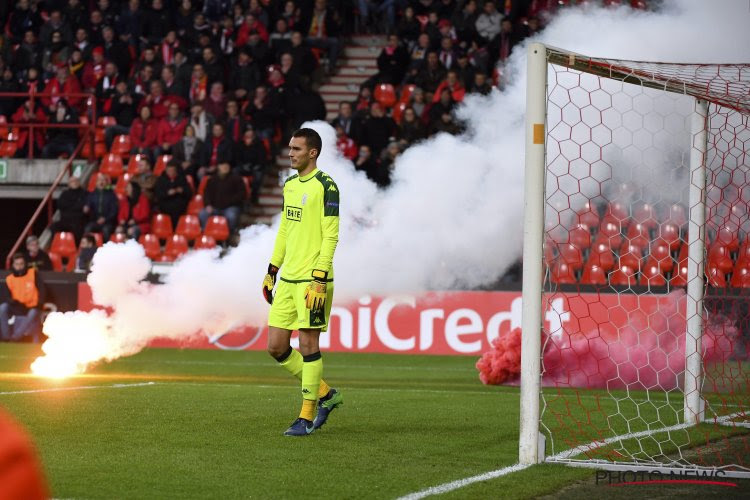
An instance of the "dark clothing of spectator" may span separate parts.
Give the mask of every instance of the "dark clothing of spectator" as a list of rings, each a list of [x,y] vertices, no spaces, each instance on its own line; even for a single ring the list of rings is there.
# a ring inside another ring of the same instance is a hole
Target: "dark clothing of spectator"
[[[0,100],[0,114],[1,114],[7,117],[11,116],[20,104],[18,98],[4,98]],[[20,92],[20,86],[17,80],[11,75],[9,79],[3,78],[0,82],[0,92],[5,93],[13,93]]]
[[[399,38],[408,42],[413,43],[415,42],[421,33],[421,27],[419,21],[414,17],[407,19],[404,17],[399,22],[396,31]]]
[[[395,123],[391,118],[386,116],[378,117],[368,116],[362,124],[361,131],[361,135],[359,139],[359,143],[368,145],[371,149],[373,157],[379,155],[381,151],[389,142],[391,137],[395,136],[396,128]]]
[[[160,43],[164,38],[168,31],[170,31],[173,27],[172,19],[170,13],[165,7],[157,10],[152,8],[147,10],[142,14],[143,36],[153,45]]]
[[[202,103],[204,108],[206,112],[212,115],[217,121],[222,122],[224,119],[226,112],[226,108],[227,98],[223,94],[219,100],[215,100],[209,95]]]
[[[83,208],[86,203],[87,193],[82,187],[74,189],[68,188],[61,193],[57,201],[57,208],[60,213],[60,219],[52,224],[50,228],[53,233],[63,231],[71,232],[75,235],[76,241],[80,241],[83,231],[85,217],[83,212]]]
[[[140,187],[142,192],[146,197],[150,203],[154,203],[155,197],[155,186],[158,179],[152,172],[148,171],[143,173],[133,176],[132,181],[136,182]]]
[[[300,74],[305,75],[311,75],[317,67],[318,63],[314,55],[309,47],[303,44],[295,47],[293,45],[289,51],[293,58],[294,64],[299,70]]]
[[[397,85],[403,81],[409,61],[409,55],[404,47],[400,45],[393,49],[385,46],[378,57],[377,62],[379,73],[377,78],[379,82]]]
[[[14,66],[19,70],[26,70],[32,67],[41,67],[43,52],[43,46],[38,43],[29,44],[25,42],[20,44],[14,55]]]
[[[268,165],[268,157],[267,152],[263,144],[256,138],[249,146],[241,141],[237,147],[235,155],[235,167],[234,172],[239,175],[246,176],[252,176],[251,195],[251,199],[254,203],[257,202]]]
[[[114,40],[110,43],[103,42],[104,54],[105,60],[112,62],[117,66],[118,72],[122,75],[126,75],[129,73],[130,65],[130,54],[126,45],[126,44],[118,40]]]
[[[104,241],[108,240],[114,229],[116,224],[119,205],[116,195],[111,189],[97,189],[88,194],[86,202],[90,221],[85,228],[85,232],[102,233]]]
[[[418,119],[408,122],[403,119],[398,128],[398,137],[404,140],[408,143],[411,144],[424,138],[425,134],[424,128]]]
[[[226,117],[225,124],[225,129],[227,134],[235,143],[240,140],[246,128],[246,121],[239,115],[231,118]]]
[[[30,30],[37,34],[43,23],[42,18],[38,10],[29,8],[25,9],[16,8],[10,15],[9,26],[10,32],[15,42],[17,43],[21,41],[25,32]]]
[[[418,71],[414,83],[426,92],[434,93],[437,88],[444,79],[446,74],[446,72],[442,65],[438,64],[436,67],[431,67],[425,62],[423,68]]]
[[[60,154],[64,153],[71,157],[78,142],[78,130],[75,128],[47,128],[47,141],[42,151],[43,158],[57,158]],[[62,117],[58,116],[57,112],[53,112],[48,121],[50,125],[73,125],[78,124],[78,117],[71,109],[66,108],[65,113]]]
[[[157,180],[155,188],[155,197],[156,203],[160,212],[168,214],[172,220],[173,227],[177,227],[179,217],[185,213],[189,201],[192,195],[192,191],[184,175],[179,174],[173,178],[170,178],[165,171]]]
[[[31,256],[28,250],[24,250],[23,253],[26,259],[28,267],[36,269],[42,271],[49,271],[53,270],[52,262],[48,254],[43,250],[39,249],[34,256]]]
[[[234,146],[233,142],[225,136],[223,136],[217,140],[215,137],[211,136],[206,139],[204,144],[203,153],[201,160],[201,166],[215,166],[221,161],[228,161],[232,164],[232,159]]]
[[[173,96],[178,97],[183,100],[187,101],[188,97],[188,85],[185,85],[182,81],[175,77],[171,82],[162,81],[164,91],[164,95],[169,96]]]
[[[195,176],[195,172],[199,165],[202,157],[203,143],[200,139],[188,137],[184,137],[174,145],[172,149],[172,160],[178,162],[183,173],[187,175]]]
[[[110,108],[109,115],[114,117],[118,125],[129,128],[132,124],[136,116],[134,103],[138,101],[137,97],[127,90],[124,94],[115,93],[112,97]],[[121,132],[125,134],[129,132]]]
[[[260,138],[269,138],[273,135],[277,120],[279,116],[283,111],[283,105],[280,103],[272,104],[268,98],[258,107],[254,100],[250,102],[244,111],[249,121]]]
[[[205,208],[200,212],[199,218],[204,229],[209,216],[216,215],[221,215],[226,218],[231,232],[236,228],[242,204],[246,194],[244,182],[237,174],[230,173],[224,176],[218,175],[211,176],[207,183],[204,195],[204,200]],[[209,211],[208,206],[213,210]]]
[[[230,88],[235,90],[238,89],[243,89],[249,92],[254,90],[261,82],[261,71],[259,67],[253,60],[246,64],[240,64],[236,62],[232,65],[232,70],[230,74]]]
[[[320,120],[325,120],[327,111],[326,110],[325,103],[319,93],[314,91],[299,88],[290,91],[287,97],[290,125],[291,129],[299,128],[305,121]]]

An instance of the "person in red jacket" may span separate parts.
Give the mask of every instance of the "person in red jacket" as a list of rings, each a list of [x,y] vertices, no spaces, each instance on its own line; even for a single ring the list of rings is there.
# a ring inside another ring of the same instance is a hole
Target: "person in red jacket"
[[[53,113],[57,103],[62,97],[66,99],[70,107],[77,108],[83,99],[79,96],[71,98],[71,94],[80,94],[82,91],[80,83],[75,76],[70,75],[70,70],[68,66],[63,64],[56,69],[56,76],[50,79],[42,92],[51,94],[50,96],[46,96],[41,99],[42,103]]]
[[[454,102],[461,102],[465,95],[465,89],[455,70],[449,70],[445,79],[440,83],[435,92],[433,98],[433,103],[436,103],[440,101],[441,94],[444,89],[448,89],[451,93],[451,96]]]
[[[105,74],[105,70],[106,62],[104,56],[104,50],[102,46],[97,46],[92,51],[92,59],[83,66],[82,82],[85,89],[91,91],[96,89],[99,81]]]
[[[157,145],[155,148],[155,155],[158,156],[164,154],[171,154],[173,146],[181,139],[184,134],[185,127],[187,126],[187,119],[181,116],[179,105],[175,102],[170,102],[167,116],[160,120],[157,129]]]
[[[143,98],[139,104],[139,111],[144,107],[151,107],[152,116],[156,119],[159,120],[167,115],[167,106],[170,101],[163,93],[163,89],[162,82],[158,80],[154,80],[149,83],[149,93]]]
[[[150,217],[151,213],[149,201],[142,192],[140,186],[137,182],[131,181],[126,185],[125,192],[126,197],[119,198],[118,226],[114,232],[124,234],[129,238],[137,240],[141,234],[147,234],[150,229]]]
[[[38,102],[34,104],[31,100],[27,100],[23,105],[18,108],[11,118],[12,122],[21,124],[24,123],[45,123],[47,120],[47,116]],[[29,147],[28,142],[32,129],[21,127],[18,133],[16,156],[18,158],[26,157],[29,152]],[[32,153],[35,157],[39,155],[45,143],[45,136],[42,128],[35,128],[33,132]]]
[[[146,154],[150,159],[153,153],[152,149],[157,145],[158,122],[151,117],[151,108],[145,106],[140,109],[139,117],[135,119],[131,125],[130,136],[132,149],[130,154]]]

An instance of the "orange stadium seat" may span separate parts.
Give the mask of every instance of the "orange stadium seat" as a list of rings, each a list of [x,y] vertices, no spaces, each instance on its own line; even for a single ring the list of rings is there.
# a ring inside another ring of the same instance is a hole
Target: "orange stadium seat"
[[[173,228],[171,219],[168,215],[159,213],[153,216],[152,221],[151,232],[161,240],[165,240],[171,237],[173,233]]]
[[[102,158],[107,152],[105,143],[101,141],[94,142],[93,156],[96,158]],[[87,139],[84,142],[81,152],[80,157],[87,158],[91,156],[92,149],[91,148],[91,141]]]
[[[50,251],[48,254],[52,265],[53,271],[59,272],[63,272],[63,264],[61,256],[59,254]]]
[[[610,215],[605,217],[602,221],[599,230],[599,235],[596,239],[605,239],[611,248],[618,248],[620,245],[622,240],[621,229],[621,224],[617,219]]]
[[[649,229],[643,223],[635,222],[629,226],[627,234],[627,239],[630,244],[640,247],[642,249],[648,248],[650,241]]]
[[[659,267],[662,272],[671,272],[674,266],[674,263],[671,256],[669,245],[662,239],[658,239],[651,243],[651,247],[649,252],[649,256],[654,259],[655,262],[658,263]]]
[[[59,232],[54,235],[50,248],[50,251],[57,254],[63,258],[67,258],[69,259],[76,255],[77,251],[74,234],[71,232]]]
[[[395,89],[392,84],[385,83],[381,83],[375,87],[374,92],[374,97],[376,101],[386,108],[390,108],[394,106],[397,102]]]
[[[157,176],[161,175],[164,171],[169,160],[171,160],[172,155],[160,155],[157,159],[154,168],[153,173]]]
[[[197,215],[186,214],[181,216],[178,221],[177,227],[175,231],[176,234],[182,235],[189,241],[193,241],[201,236],[201,230],[200,221]]]
[[[608,283],[605,270],[595,262],[589,260],[585,265],[583,271],[581,281],[583,284],[600,285],[607,285]]]
[[[184,235],[179,234],[175,234],[167,240],[164,255],[171,261],[175,260],[189,251],[188,240]]]
[[[639,269],[642,259],[643,252],[641,247],[625,241],[620,248],[620,257],[619,261],[621,266],[627,266],[635,269]]]
[[[194,215],[198,215],[204,207],[203,195],[196,194],[190,201],[187,207],[187,214]]]
[[[108,153],[102,158],[99,169],[100,172],[114,179],[122,175],[123,171],[123,163],[122,159],[119,155],[112,153]]]
[[[210,175],[204,175],[199,184],[198,190],[198,194],[202,196],[204,196],[207,183],[210,178]]]
[[[216,247],[217,244],[215,239],[213,237],[206,235],[202,235],[200,238],[196,239],[194,245],[194,249],[210,249]]]
[[[121,156],[126,157],[130,154],[131,146],[130,136],[123,134],[116,136],[112,145],[111,152],[117,154]]]
[[[573,228],[569,232],[569,242],[582,250],[587,249],[591,246],[591,234],[588,227],[584,224],[579,224]]]
[[[614,255],[608,243],[609,242],[599,241],[592,246],[588,261],[602,268],[606,273],[613,269],[615,262]]]
[[[674,250],[678,249],[681,243],[679,226],[672,222],[665,222],[659,226],[659,238],[668,244],[670,250]]]
[[[213,237],[217,242],[221,242],[227,240],[230,234],[228,224],[226,218],[222,216],[210,216],[206,223],[204,234]]]
[[[7,134],[6,139],[0,143],[0,157],[6,158],[13,157],[16,153],[18,148],[17,139],[17,135],[12,132]]]
[[[116,194],[121,195],[125,195],[125,189],[126,185],[130,182],[133,177],[132,175],[126,172],[119,176],[115,185],[114,190]]]
[[[161,254],[161,248],[160,244],[159,239],[156,235],[152,234],[144,234],[139,237],[139,242],[143,247],[146,255],[149,259],[154,260],[158,260]]]

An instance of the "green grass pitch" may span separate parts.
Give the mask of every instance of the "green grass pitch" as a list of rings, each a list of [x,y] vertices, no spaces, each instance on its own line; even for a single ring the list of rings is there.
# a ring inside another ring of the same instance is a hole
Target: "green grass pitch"
[[[88,374],[59,382],[29,376],[28,366],[39,352],[38,346],[0,344],[0,404],[24,424],[36,442],[55,498],[392,498],[507,466],[517,462],[518,388],[484,386],[479,382],[473,357],[452,357],[324,353],[325,379],[342,390],[346,404],[334,412],[325,427],[306,438],[283,438],[282,433],[297,415],[300,403],[298,385],[265,352],[244,352],[150,349],[138,355],[95,367]],[[593,477],[593,471],[546,464],[444,494],[447,498],[528,498],[551,495],[570,484]],[[67,388],[71,389],[42,392],[16,392]]]

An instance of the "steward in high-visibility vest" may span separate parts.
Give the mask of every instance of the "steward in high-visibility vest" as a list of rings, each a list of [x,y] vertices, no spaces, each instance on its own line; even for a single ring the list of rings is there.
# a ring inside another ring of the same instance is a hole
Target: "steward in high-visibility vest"
[[[29,268],[25,256],[19,252],[12,257],[12,272],[4,278],[7,289],[7,297],[0,305],[0,334],[3,340],[18,340],[31,333],[36,337],[40,331],[39,323],[41,310],[46,294],[46,289],[36,269]],[[11,317],[16,317],[12,327],[9,321]]]

